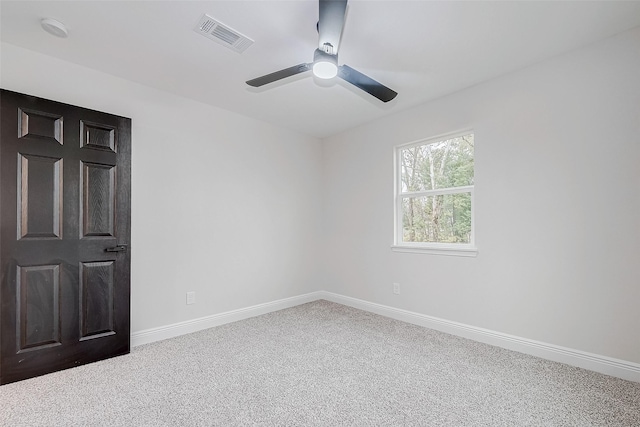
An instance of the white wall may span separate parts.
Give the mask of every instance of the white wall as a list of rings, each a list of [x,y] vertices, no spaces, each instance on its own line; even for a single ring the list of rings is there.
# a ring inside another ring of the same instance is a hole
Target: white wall
[[[320,141],[231,113],[7,44],[2,44],[0,84],[3,88],[129,117],[132,123],[132,333],[305,293],[316,289],[319,283],[314,279],[317,251],[321,180],[321,150]],[[186,306],[185,300],[186,291],[196,291],[197,304]]]
[[[332,137],[323,142],[325,270],[324,289],[340,294],[534,340],[634,362],[640,360],[640,32],[636,30],[438,100]],[[466,128],[475,129],[476,176],[475,197],[477,258],[469,258],[392,252],[393,228],[393,146]],[[402,293],[398,296],[392,294],[392,281],[401,283]]]

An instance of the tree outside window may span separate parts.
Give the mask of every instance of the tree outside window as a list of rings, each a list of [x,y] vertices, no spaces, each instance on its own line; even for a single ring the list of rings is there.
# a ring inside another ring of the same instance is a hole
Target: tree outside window
[[[468,132],[436,139],[427,140],[396,148],[397,167],[396,206],[397,225],[396,244],[473,245],[473,213],[472,209],[474,177],[474,134]]]

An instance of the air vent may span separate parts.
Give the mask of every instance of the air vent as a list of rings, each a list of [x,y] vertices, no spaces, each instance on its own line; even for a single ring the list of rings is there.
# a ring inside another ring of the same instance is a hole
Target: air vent
[[[254,41],[247,37],[205,14],[199,21],[194,31],[231,49],[239,53],[241,53],[254,43]]]

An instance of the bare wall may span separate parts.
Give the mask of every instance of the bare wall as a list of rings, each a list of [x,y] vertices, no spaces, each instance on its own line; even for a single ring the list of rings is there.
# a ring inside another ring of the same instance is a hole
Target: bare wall
[[[318,284],[311,272],[316,271],[319,215],[321,202],[317,196],[321,187],[321,147],[319,141],[248,118],[7,44],[2,44],[0,85],[4,88],[132,118],[132,333],[306,293],[317,289]],[[196,304],[187,306],[185,301],[186,291],[196,291]]]
[[[605,41],[327,139],[323,141],[325,255],[323,261],[325,290],[369,301],[539,341],[639,363],[640,359],[640,116],[640,28]],[[475,130],[475,205],[477,258],[391,252],[393,232],[393,146],[466,128]],[[392,282],[401,282],[402,295],[392,295]]]

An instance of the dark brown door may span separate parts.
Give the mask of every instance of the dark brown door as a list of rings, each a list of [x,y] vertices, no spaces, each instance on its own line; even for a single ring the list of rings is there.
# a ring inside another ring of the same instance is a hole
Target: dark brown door
[[[0,385],[127,353],[130,347],[130,142],[130,119],[3,90],[0,94],[0,213],[1,217],[0,240]]]

